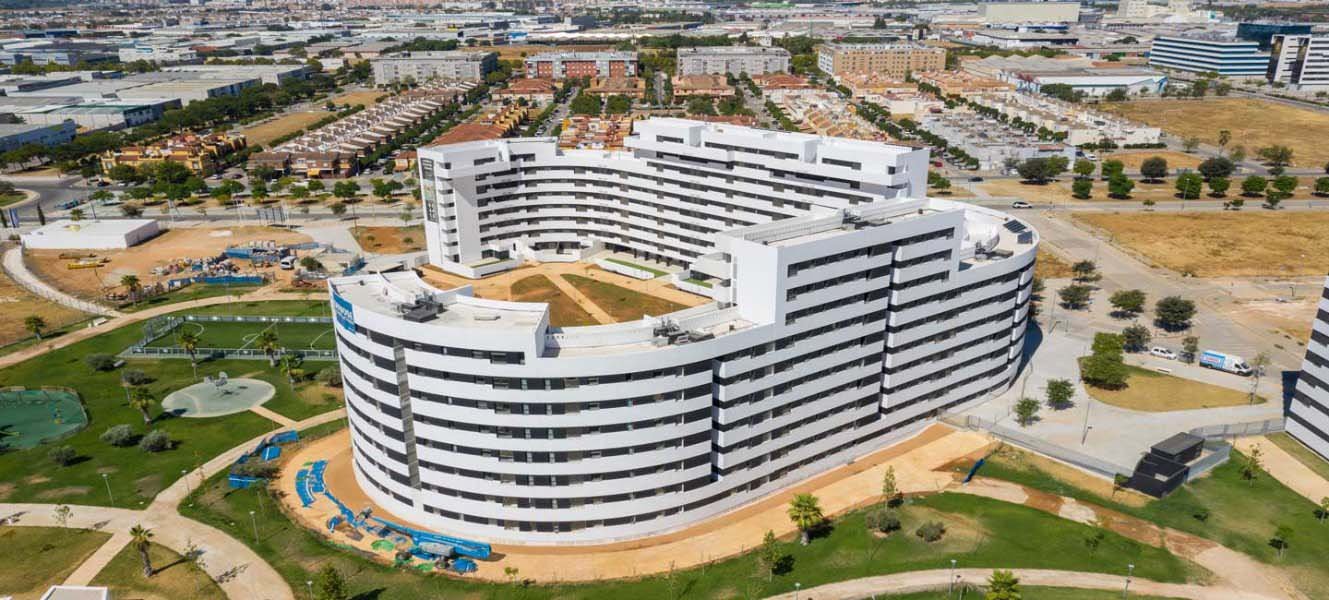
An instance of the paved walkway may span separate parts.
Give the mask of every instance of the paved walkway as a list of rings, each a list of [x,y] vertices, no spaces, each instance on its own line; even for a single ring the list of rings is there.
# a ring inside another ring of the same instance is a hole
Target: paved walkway
[[[137,524],[152,529],[155,541],[182,555],[192,546],[203,554],[206,572],[218,583],[229,598],[249,600],[294,600],[294,594],[281,575],[247,546],[222,531],[180,515],[177,507],[192,490],[208,478],[228,468],[238,457],[254,448],[269,432],[237,446],[209,460],[201,467],[179,478],[157,495],[147,508],[140,510],[93,506],[73,505],[67,527],[111,532],[113,537],[70,574],[66,584],[81,585],[90,582],[129,541],[128,531]],[[55,504],[0,503],[0,519],[9,520],[11,525],[58,527],[54,514]],[[304,429],[343,418],[345,410],[336,410],[300,421],[292,428]]]
[[[255,406],[248,409],[253,413],[275,422],[284,427],[291,427],[297,425],[296,421],[262,406]]]
[[[1294,491],[1318,505],[1325,498],[1329,498],[1329,482],[1299,460],[1264,436],[1239,438],[1233,446],[1244,453],[1249,454],[1252,447],[1258,445],[1262,453],[1262,468],[1276,479]]]
[[[51,286],[42,280],[28,269],[22,258],[22,246],[16,246],[4,252],[3,261],[3,269],[16,283],[38,296],[77,310],[93,314],[112,316],[124,316],[121,312],[74,297]]]
[[[944,590],[953,574],[961,583],[983,586],[993,571],[989,569],[942,569],[902,573],[838,582],[805,590],[774,596],[768,600],[859,600],[881,594],[885,600],[887,595]],[[1119,575],[1034,569],[1013,569],[1022,586],[1042,586],[1068,588],[1106,590],[1123,590],[1127,578]],[[1132,594],[1147,594],[1171,598],[1183,598],[1193,600],[1273,600],[1270,596],[1227,589],[1185,584],[1167,584],[1132,577],[1129,589]],[[982,598],[977,594],[971,594],[976,598]]]

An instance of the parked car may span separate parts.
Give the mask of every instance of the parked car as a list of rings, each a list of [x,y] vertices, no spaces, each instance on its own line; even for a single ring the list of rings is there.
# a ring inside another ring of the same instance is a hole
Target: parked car
[[[1155,346],[1148,351],[1151,355],[1170,360],[1176,360],[1178,357],[1177,353],[1167,348]]]
[[[984,178],[980,176],[971,176],[968,181],[973,182],[980,182],[984,181]]]
[[[1011,205],[1011,209],[1028,209],[1033,208],[1031,204],[1025,201],[1014,201]]]

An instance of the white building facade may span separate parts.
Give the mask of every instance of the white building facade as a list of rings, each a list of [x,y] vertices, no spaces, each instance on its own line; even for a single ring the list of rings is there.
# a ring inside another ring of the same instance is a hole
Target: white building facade
[[[679,75],[726,74],[736,76],[743,73],[750,75],[784,72],[789,70],[790,54],[787,50],[777,47],[758,47],[737,46],[733,47],[713,47],[679,48],[677,56],[677,69]]]
[[[1256,41],[1214,36],[1159,36],[1154,38],[1150,49],[1149,60],[1150,67],[1174,69],[1193,72],[1212,72],[1231,77],[1264,77],[1269,65],[1270,55],[1260,51]]]
[[[367,494],[394,514],[464,537],[520,543],[596,543],[662,533],[723,513],[904,437],[945,409],[979,400],[1006,388],[1015,376],[1024,345],[1037,235],[1023,223],[990,209],[925,198],[926,150],[667,119],[640,122],[623,152],[561,150],[545,138],[474,142],[419,150],[431,262],[455,272],[517,256],[574,258],[589,247],[610,248],[686,265],[692,290],[713,301],[673,313],[608,326],[551,327],[547,305],[476,299],[470,287],[436,290],[411,273],[347,277],[330,281],[357,477]]]
[[[1267,77],[1270,82],[1282,83],[1298,90],[1320,90],[1329,89],[1329,35],[1315,34],[1317,35],[1273,35],[1271,42],[1271,59],[1268,65]]]
[[[1329,459],[1329,278],[1327,278],[1325,290],[1322,294],[1315,320],[1312,325],[1311,338],[1307,345],[1307,351],[1287,413],[1286,429],[1289,434],[1322,456]]]

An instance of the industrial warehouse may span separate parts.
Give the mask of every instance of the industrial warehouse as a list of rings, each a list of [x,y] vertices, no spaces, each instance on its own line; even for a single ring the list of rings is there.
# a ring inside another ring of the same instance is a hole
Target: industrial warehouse
[[[419,158],[430,263],[441,270],[471,278],[499,275],[524,264],[576,263],[609,253],[620,257],[597,265],[644,279],[672,270],[673,286],[698,295],[698,301],[681,310],[604,325],[569,327],[553,321],[549,304],[485,299],[472,284],[442,290],[411,272],[338,277],[329,281],[349,416],[355,476],[367,497],[392,514],[447,533],[499,542],[567,544],[604,542],[667,532],[718,515],[910,435],[941,412],[1007,389],[1018,370],[1029,313],[1037,235],[1025,223],[993,210],[925,197],[926,149],[660,118],[639,122],[621,152],[559,149],[552,138],[494,140],[421,148]]]

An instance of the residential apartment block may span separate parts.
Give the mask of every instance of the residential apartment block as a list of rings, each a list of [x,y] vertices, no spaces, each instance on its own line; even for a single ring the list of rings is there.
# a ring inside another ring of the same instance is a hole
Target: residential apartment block
[[[746,72],[749,76],[789,71],[790,54],[787,50],[777,47],[758,47],[739,46],[735,47],[713,47],[679,48],[677,56],[677,75],[727,74],[736,76]]]
[[[423,82],[434,79],[449,80],[481,80],[490,72],[498,69],[498,54],[490,52],[442,51],[430,51],[426,52],[409,52],[378,57],[370,60],[374,80],[377,85],[385,85],[410,78],[417,82]]]
[[[1321,90],[1329,88],[1329,35],[1274,35],[1272,39],[1271,58],[1268,65],[1267,78],[1272,82],[1285,84],[1294,89],[1301,90]]]
[[[1212,72],[1231,77],[1265,77],[1268,70],[1270,55],[1260,51],[1258,42],[1222,36],[1157,36],[1151,44],[1149,66],[1195,72]]]
[[[1307,345],[1307,351],[1287,413],[1286,430],[1291,435],[1325,458],[1329,460],[1329,278],[1327,278],[1315,319],[1312,325],[1311,338]]]
[[[198,175],[207,177],[220,170],[225,156],[244,149],[247,145],[244,136],[220,133],[204,136],[188,134],[173,137],[145,146],[127,146],[106,152],[101,158],[102,170],[106,172],[119,165],[128,165],[136,168],[162,162],[175,162],[185,166]]]
[[[637,75],[637,54],[633,52],[560,52],[539,54],[527,57],[525,61],[526,76],[533,77],[559,79],[588,77],[592,78],[607,77],[631,77]]]
[[[910,44],[886,44],[882,43],[862,44],[833,43],[817,46],[819,69],[833,76],[838,77],[852,73],[874,73],[902,80],[912,73],[927,71],[937,71],[945,69],[946,49]]]
[[[420,149],[419,158],[430,262],[452,272],[512,268],[523,256],[575,258],[605,247],[688,267],[674,280],[712,301],[677,312],[593,327],[552,327],[548,304],[476,299],[471,288],[435,289],[410,272],[337,278],[329,281],[357,481],[376,504],[413,522],[456,535],[520,543],[595,543],[667,532],[724,513],[896,441],[929,423],[940,411],[974,402],[1006,389],[1016,376],[1028,321],[1037,235],[1021,221],[991,209],[923,197],[928,153],[920,149],[670,119],[639,121],[623,152],[561,150],[549,139],[513,139]]]

